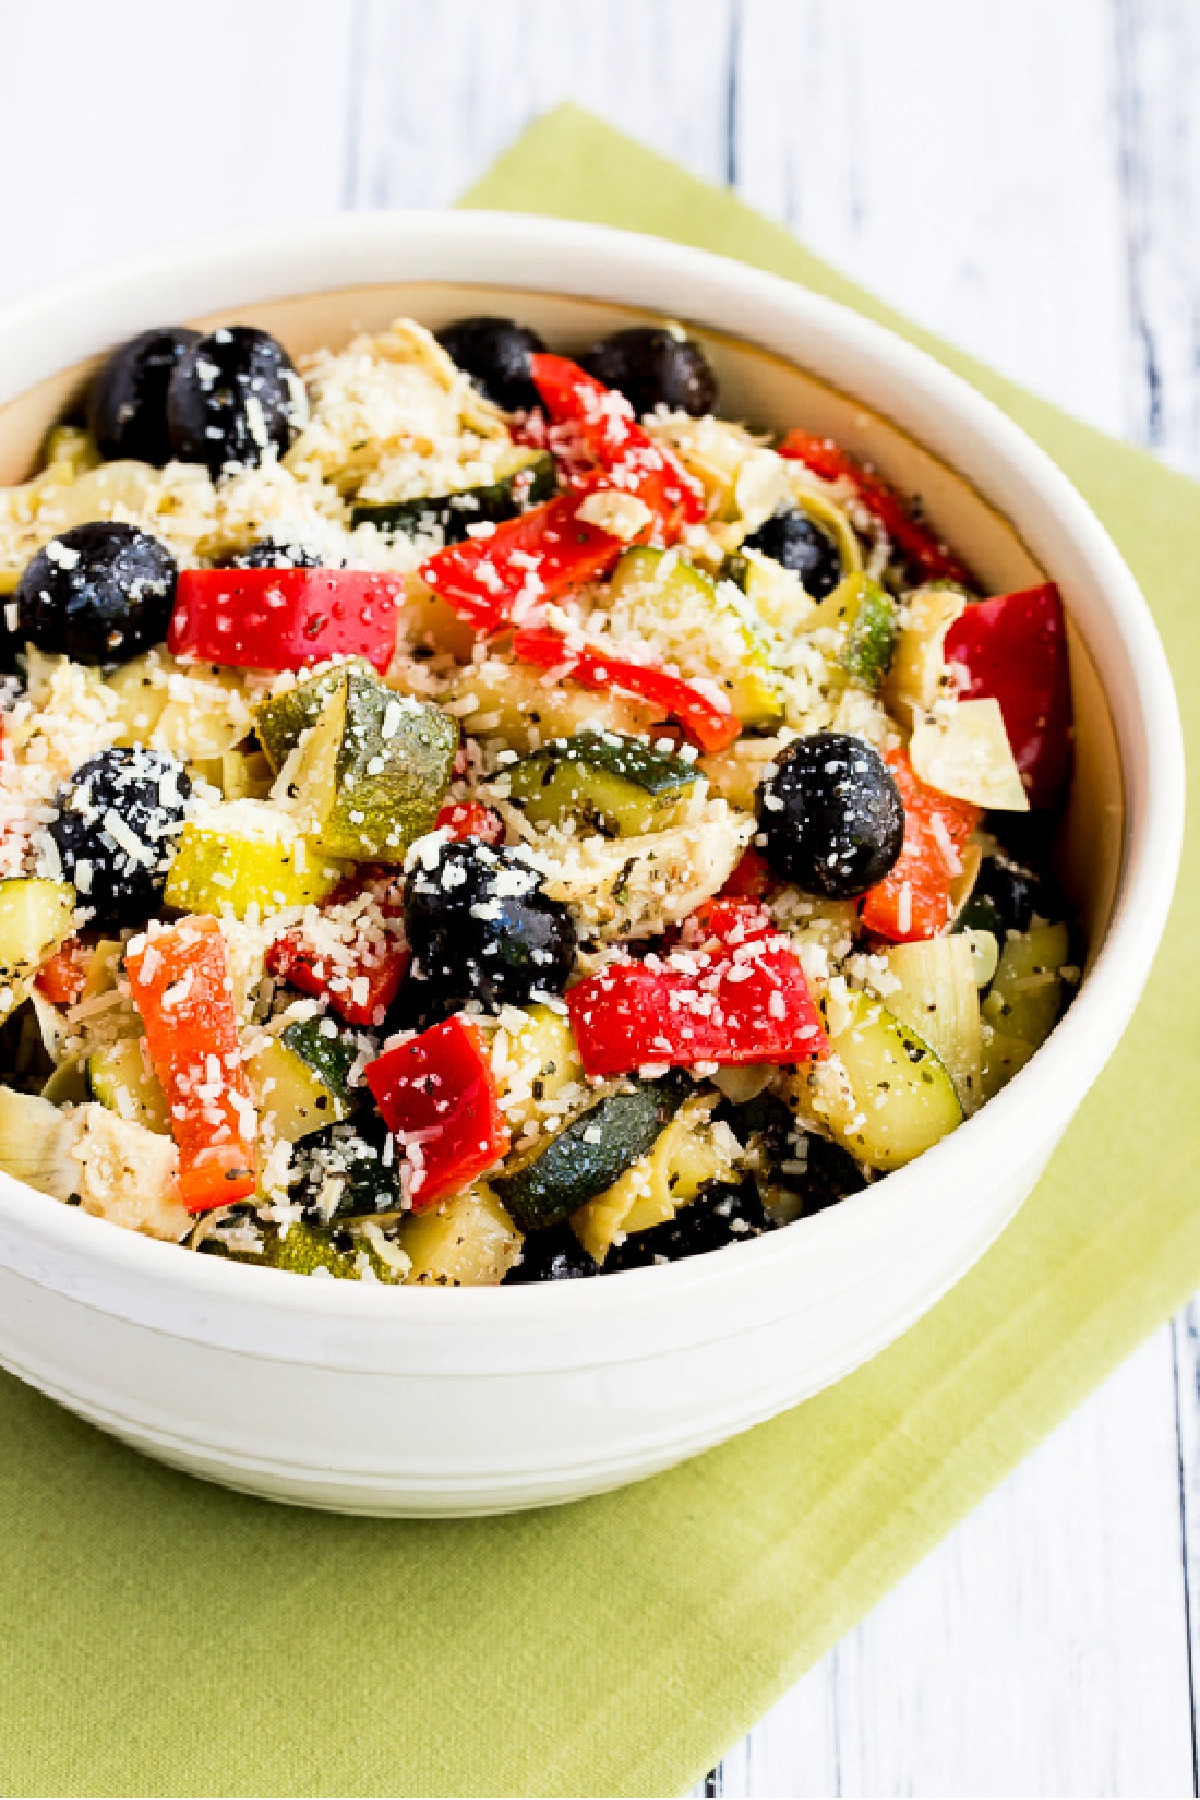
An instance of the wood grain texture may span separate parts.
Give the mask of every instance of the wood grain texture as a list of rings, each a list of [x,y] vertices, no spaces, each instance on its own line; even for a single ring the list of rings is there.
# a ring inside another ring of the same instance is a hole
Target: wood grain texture
[[[793,226],[814,248],[920,320],[1084,417],[1200,471],[1200,10],[1189,0],[1028,0],[988,9],[942,0],[589,0],[212,0],[155,8],[146,0],[45,0],[38,8],[0,0],[6,82],[0,153],[0,298],[101,256],[231,224],[355,207],[448,204],[538,111],[570,97]],[[1129,1363],[772,1711],[710,1778],[707,1791],[734,1795],[1195,1793],[1191,1669],[1198,1667],[1200,1572],[1200,1310],[1194,1307]]]

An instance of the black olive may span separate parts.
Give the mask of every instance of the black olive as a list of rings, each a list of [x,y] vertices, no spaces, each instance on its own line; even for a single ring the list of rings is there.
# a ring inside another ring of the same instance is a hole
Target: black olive
[[[445,1018],[473,999],[490,1011],[504,1004],[524,1004],[537,993],[560,994],[573,968],[576,948],[576,932],[568,908],[544,895],[538,874],[513,853],[472,839],[444,844],[432,868],[419,861],[408,877],[405,893],[406,934],[413,955],[404,989],[428,992],[428,1004]]]
[[[792,742],[781,754],[761,786],[759,798],[759,844],[773,872],[810,893],[840,900],[857,897],[884,878],[900,856],[905,828],[904,808],[895,781],[877,751],[863,739],[845,734],[821,732]]]
[[[88,665],[126,662],[164,639],[174,602],[178,571],[175,559],[162,543],[125,522],[92,522],[76,526],[40,549],[24,570],[15,593],[18,635],[48,653],[63,654]]]
[[[580,359],[581,365],[596,379],[627,397],[639,418],[660,406],[700,417],[713,412],[718,392],[716,376],[701,346],[677,327],[635,327],[617,331],[594,344]]]
[[[1045,917],[1054,916],[1058,909],[1049,895],[1046,885],[1037,874],[1001,854],[984,858],[971,894],[956,921],[956,929],[970,928],[991,931],[1003,943],[1008,931],[1023,932],[1029,931],[1035,911]]]
[[[474,316],[453,321],[434,335],[458,367],[468,374],[477,388],[496,405],[508,411],[529,410],[538,404],[538,395],[530,375],[530,356],[545,351],[545,343],[535,331],[510,319],[491,316]]]
[[[264,569],[317,568],[329,566],[321,553],[299,542],[280,542],[270,537],[253,543],[245,550],[221,559],[218,566],[235,569]]]
[[[840,549],[833,536],[799,508],[778,512],[743,541],[743,548],[754,549],[773,559],[798,575],[807,593],[816,601],[825,598],[841,581],[843,572]]]
[[[783,1189],[802,1200],[798,1216],[810,1216],[865,1188],[866,1180],[854,1158],[838,1144],[803,1129],[785,1103],[776,1096],[764,1093],[740,1108],[731,1108],[728,1121],[739,1138],[747,1145],[760,1195],[767,1204],[772,1189]]]
[[[540,1282],[587,1278],[602,1274],[601,1268],[581,1245],[567,1222],[548,1229],[531,1233],[525,1238],[519,1263],[504,1276],[504,1284],[530,1284]]]
[[[161,467],[172,458],[172,450],[166,415],[167,388],[174,369],[189,346],[200,341],[201,332],[180,327],[148,329],[115,349],[94,380],[89,400],[89,426],[102,456],[107,459],[132,458]]]
[[[173,370],[167,390],[167,419],[173,454],[183,461],[203,463],[214,476],[230,464],[246,468],[260,466],[271,448],[281,455],[289,448],[305,416],[304,388],[285,349],[272,335],[255,327],[237,326],[219,329],[189,346]]]
[[[634,1233],[610,1250],[603,1265],[603,1273],[615,1273],[625,1269],[650,1266],[662,1260],[674,1262],[755,1238],[774,1228],[752,1179],[735,1186],[720,1184],[708,1188],[693,1201],[681,1207],[671,1220],[645,1231]]]
[[[93,925],[114,929],[141,926],[159,908],[191,784],[184,766],[172,757],[140,748],[110,748],[92,757],[79,767],[58,795],[58,815],[47,828],[58,849],[64,877],[75,885],[80,905],[93,909]]]

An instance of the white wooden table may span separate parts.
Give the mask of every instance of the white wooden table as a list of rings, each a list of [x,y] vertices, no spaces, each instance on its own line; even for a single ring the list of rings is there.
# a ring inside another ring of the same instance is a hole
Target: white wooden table
[[[437,206],[451,201],[536,112],[571,97],[792,226],[817,250],[910,314],[1077,413],[1200,473],[1200,8],[1186,0],[906,0],[249,0],[159,6],[152,0],[0,0],[0,57],[6,74],[0,130],[0,299],[100,256],[228,225],[353,207]],[[772,1711],[699,1790],[730,1795],[1172,1795],[1197,1793],[1193,1663],[1200,1644],[1187,1593],[1200,1539],[1200,1422],[1196,1310],[1157,1335]]]

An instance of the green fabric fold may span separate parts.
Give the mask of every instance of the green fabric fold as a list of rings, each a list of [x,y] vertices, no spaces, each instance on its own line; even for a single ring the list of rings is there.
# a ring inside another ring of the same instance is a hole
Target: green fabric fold
[[[1135,1021],[1026,1208],[971,1275],[898,1343],[834,1390],[654,1482],[569,1508],[495,1521],[398,1524],[286,1511],[206,1487],[139,1459],[8,1378],[0,1380],[0,1789],[13,1794],[671,1795],[684,1789],[1200,1282],[1200,1212],[1192,1193],[1199,1152],[1200,1039],[1177,1024],[1197,1016],[1200,870],[1194,831],[1165,945]],[[1149,596],[1180,683],[1190,753],[1197,748],[1200,626],[1189,586],[1200,561],[1200,493],[1191,482],[1073,420],[911,326],[811,256],[785,231],[571,107],[538,121],[467,198],[467,203],[601,221],[701,245],[810,285],[893,327],[975,382],[1048,449],[1104,518]]]

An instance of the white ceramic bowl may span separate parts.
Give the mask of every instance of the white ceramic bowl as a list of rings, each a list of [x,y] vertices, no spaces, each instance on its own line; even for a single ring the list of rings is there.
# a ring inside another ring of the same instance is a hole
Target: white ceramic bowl
[[[279,1500],[374,1514],[469,1514],[561,1501],[641,1478],[731,1436],[833,1382],[895,1338],[965,1272],[1015,1212],[1123,1030],[1147,975],[1169,903],[1181,838],[1183,766],[1175,700],[1161,645],[1133,580],[1093,513],[1041,451],[988,402],[917,350],[825,299],[744,266],[641,236],[515,215],[350,215],[223,237],[133,258],[59,283],[0,312],[0,481],[24,477],[44,430],[81,386],[99,353],[145,326],[197,317],[265,323],[302,351],[409,310],[432,325],[468,311],[516,312],[568,350],[632,313],[684,317],[699,327],[721,372],[724,412],[764,425],[808,424],[869,455],[912,493],[997,592],[1050,574],[1061,586],[1072,620],[1078,763],[1066,858],[1068,878],[1092,927],[1092,959],[1079,996],[1042,1050],[1001,1095],[932,1152],[841,1205],[779,1233],[686,1262],[585,1282],[499,1290],[401,1290],[318,1282],[204,1258],[124,1232],[0,1177],[0,1362],[128,1443],[194,1473]]]

